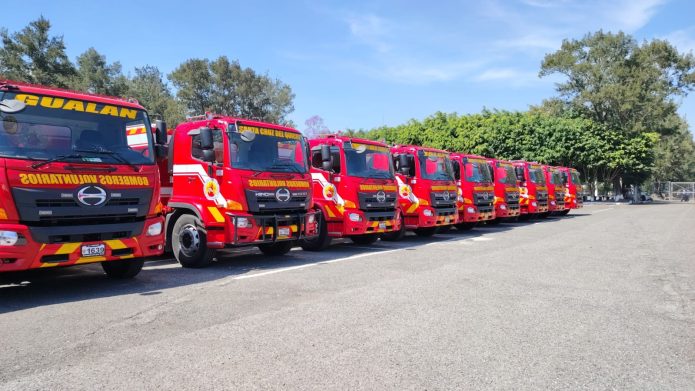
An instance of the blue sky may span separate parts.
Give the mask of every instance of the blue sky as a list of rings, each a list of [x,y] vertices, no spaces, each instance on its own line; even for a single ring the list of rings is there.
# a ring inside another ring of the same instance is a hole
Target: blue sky
[[[52,22],[54,34],[63,35],[71,59],[93,46],[110,61],[120,61],[127,74],[136,66],[155,65],[166,74],[187,58],[215,58],[223,54],[247,66],[288,83],[296,94],[295,110],[290,117],[301,130],[307,118],[319,114],[331,130],[401,124],[411,118],[421,119],[436,111],[474,113],[485,107],[512,110],[523,110],[553,95],[556,78],[538,79],[537,74],[543,55],[558,49],[563,38],[577,38],[599,29],[628,32],[639,39],[667,38],[682,51],[695,51],[695,3],[685,0],[595,0],[441,1],[426,5],[421,1],[374,1],[354,2],[297,0],[257,2],[211,1],[42,1],[26,0],[3,3],[4,17],[0,25],[15,32],[42,14]],[[695,117],[695,99],[694,95],[683,100],[680,112],[692,122]]]

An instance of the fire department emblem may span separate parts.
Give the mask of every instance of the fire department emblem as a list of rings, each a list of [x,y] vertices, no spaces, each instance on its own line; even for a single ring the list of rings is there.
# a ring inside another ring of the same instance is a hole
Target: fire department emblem
[[[209,179],[206,179],[203,185],[204,194],[207,200],[214,200],[219,193],[219,184],[216,179],[212,178],[207,178]]]
[[[326,199],[333,199],[335,194],[335,186],[331,184],[327,185],[323,188],[323,194]]]

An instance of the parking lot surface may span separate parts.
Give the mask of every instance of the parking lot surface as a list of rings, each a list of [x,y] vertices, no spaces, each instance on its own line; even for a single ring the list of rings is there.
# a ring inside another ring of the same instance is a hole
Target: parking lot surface
[[[410,236],[400,243],[379,242],[369,247],[340,242],[321,254],[297,250],[282,258],[269,258],[252,249],[223,257],[205,270],[182,269],[170,259],[152,260],[134,281],[109,281],[98,265],[28,273],[21,284],[0,283],[0,389],[372,389],[695,389],[695,206],[679,204],[591,205],[561,218],[485,227],[466,232],[453,230],[430,239]]]

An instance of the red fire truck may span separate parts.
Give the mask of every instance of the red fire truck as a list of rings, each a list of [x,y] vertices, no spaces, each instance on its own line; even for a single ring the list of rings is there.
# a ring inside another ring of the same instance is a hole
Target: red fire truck
[[[564,214],[568,214],[570,209],[577,209],[583,207],[582,186],[581,178],[579,173],[575,168],[559,167],[562,177],[563,182],[565,185],[565,210],[560,213]]]
[[[315,205],[322,211],[320,222],[319,237],[303,240],[302,247],[306,250],[322,250],[330,244],[331,238],[338,237],[348,237],[354,242],[360,244],[370,244],[376,241],[380,234],[400,229],[400,213],[397,207],[397,187],[388,146],[378,142],[335,135],[309,141],[311,149],[311,173],[313,181],[313,192]]]
[[[493,205],[495,194],[492,173],[486,158],[481,156],[456,153],[452,153],[451,156],[454,173],[458,188],[457,204],[458,210],[458,220],[456,224],[457,229],[464,230],[470,229],[475,226],[478,222],[483,222],[491,220],[495,218],[495,210]]]
[[[520,214],[520,205],[519,207],[520,193],[519,188],[517,185],[516,176],[513,164],[511,162],[497,159],[488,159],[493,171],[495,194],[494,204],[495,208],[495,220],[516,220]]]
[[[166,139],[165,125],[159,121],[155,135],[145,109],[134,101],[2,80],[0,84],[0,115],[2,122],[0,133],[0,272],[100,262],[108,276],[120,278],[133,277],[142,269],[143,258],[163,254],[163,208],[159,202],[159,175],[155,157],[166,155],[164,143]]]
[[[565,187],[560,169],[557,167],[546,165],[542,165],[542,169],[546,180],[546,184],[548,192],[548,211],[545,215],[552,214],[561,214],[565,208]]]
[[[185,267],[203,267],[209,264],[218,250],[230,247],[257,245],[262,252],[268,255],[283,255],[301,240],[317,235],[316,214],[313,209],[310,176],[308,162],[308,146],[304,137],[295,129],[272,124],[210,114],[205,114],[178,125],[172,134],[169,142],[168,175],[162,177],[167,211],[166,220],[167,249],[171,249],[179,263]]]
[[[517,184],[520,190],[520,218],[528,218],[534,216],[542,217],[542,214],[548,211],[548,193],[545,178],[540,164],[523,161],[513,161],[514,166],[517,179]]]
[[[458,219],[458,214],[456,206],[457,190],[449,153],[441,150],[419,146],[405,145],[391,148],[398,186],[398,197],[401,214],[400,230],[381,235],[383,240],[400,240],[404,235],[406,229],[412,230],[419,236],[430,236],[436,233],[440,227],[449,226],[456,223]]]

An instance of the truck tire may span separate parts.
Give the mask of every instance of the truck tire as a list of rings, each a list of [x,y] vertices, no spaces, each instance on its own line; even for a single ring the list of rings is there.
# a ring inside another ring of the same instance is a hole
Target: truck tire
[[[377,234],[364,234],[362,235],[356,235],[350,236],[351,241],[356,244],[361,245],[369,245],[374,243],[379,239],[379,235]]]
[[[175,222],[172,234],[172,249],[175,257],[182,266],[188,268],[201,268],[209,265],[215,254],[215,250],[207,248],[207,237],[205,232],[199,228],[203,225],[197,217],[189,214],[183,214]]]
[[[414,230],[415,234],[420,237],[430,237],[434,235],[438,231],[438,227],[428,227],[426,228],[418,228]]]
[[[296,245],[296,241],[283,241],[279,242],[260,244],[258,246],[259,250],[264,254],[270,256],[281,256],[286,254]]]
[[[126,260],[107,261],[101,263],[102,269],[108,277],[116,279],[127,279],[135,277],[141,270],[144,264],[144,259],[124,259]]]
[[[327,228],[327,224],[321,213],[319,216],[319,233],[317,237],[310,239],[303,239],[300,245],[304,251],[321,251],[325,249],[329,246],[331,242],[331,238],[328,234]]]
[[[384,241],[398,241],[402,240],[405,235],[406,231],[405,223],[402,214],[399,215],[400,223],[400,229],[397,231],[393,231],[385,233],[381,235],[381,240]]]
[[[561,215],[565,215],[569,214],[570,210],[571,209],[566,209],[558,213]]]

